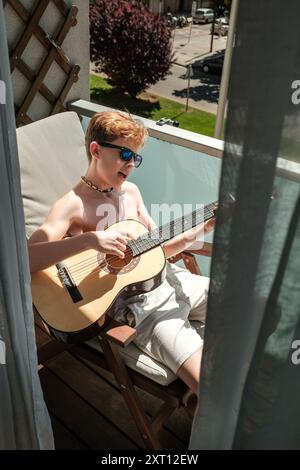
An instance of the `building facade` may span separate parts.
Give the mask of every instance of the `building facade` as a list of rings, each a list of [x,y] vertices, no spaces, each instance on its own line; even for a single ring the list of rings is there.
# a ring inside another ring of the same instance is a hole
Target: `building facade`
[[[149,8],[153,13],[160,14],[164,14],[168,12],[174,13],[183,12],[187,13],[187,14],[191,12],[192,6],[194,0],[147,0],[143,2],[149,7]],[[196,0],[197,8],[203,7],[206,8],[213,8],[213,0]]]

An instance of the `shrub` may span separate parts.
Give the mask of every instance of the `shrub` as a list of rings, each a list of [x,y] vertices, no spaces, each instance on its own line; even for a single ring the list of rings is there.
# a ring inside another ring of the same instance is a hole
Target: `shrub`
[[[139,93],[166,76],[171,64],[171,28],[164,17],[159,17],[150,12],[142,2],[132,4],[124,0],[96,0],[94,4],[90,6],[90,37],[91,59],[95,64],[97,72],[103,72],[107,75],[109,83],[123,91],[127,91],[131,96],[135,96]]]
[[[227,15],[228,16],[229,16],[231,7],[231,0],[214,0],[214,9],[216,17],[223,17]]]

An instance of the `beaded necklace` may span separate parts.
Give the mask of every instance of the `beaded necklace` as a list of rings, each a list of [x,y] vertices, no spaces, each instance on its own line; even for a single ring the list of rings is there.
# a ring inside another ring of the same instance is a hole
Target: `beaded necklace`
[[[87,185],[91,188],[98,192],[103,193],[111,192],[114,188],[113,187],[106,189],[101,189],[99,188],[90,181],[83,176],[81,176],[81,180]]]

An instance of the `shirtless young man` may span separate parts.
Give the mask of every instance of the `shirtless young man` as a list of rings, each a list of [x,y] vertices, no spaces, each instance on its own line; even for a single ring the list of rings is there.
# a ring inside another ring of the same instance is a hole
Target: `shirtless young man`
[[[141,123],[137,123],[129,116],[120,112],[103,112],[97,114],[91,119],[86,135],[86,147],[89,160],[89,164],[86,174],[75,187],[54,204],[46,220],[32,235],[28,243],[31,272],[42,270],[66,258],[88,249],[94,249],[106,254],[113,254],[123,258],[129,238],[128,234],[106,232],[105,228],[118,220],[127,219],[137,219],[150,229],[157,227],[146,210],[140,191],[137,186],[127,180],[134,168],[139,166],[141,159],[138,153],[144,142],[147,132]],[[193,392],[197,395],[202,348],[202,340],[189,323],[189,312],[199,310],[201,316],[205,315],[208,286],[208,278],[193,275],[184,269],[173,267],[167,262],[167,278],[162,285],[143,297],[142,308],[138,302],[132,307],[136,319],[133,324],[137,329],[137,345],[157,360],[166,364],[184,381]],[[188,248],[191,243],[191,230],[165,243],[163,249],[167,259]],[[193,230],[193,233],[213,230],[214,220],[212,219]],[[107,213],[102,208],[111,207],[114,220],[107,220]],[[140,312],[144,319],[138,325]],[[67,233],[70,238],[63,238]],[[148,312],[147,319],[143,312]],[[118,147],[126,147],[125,151]],[[164,350],[164,343],[168,344]]]

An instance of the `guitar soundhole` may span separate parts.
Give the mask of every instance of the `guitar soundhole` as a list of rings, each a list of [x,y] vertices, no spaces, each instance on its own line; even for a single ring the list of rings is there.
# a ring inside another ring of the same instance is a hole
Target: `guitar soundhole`
[[[98,255],[98,262],[102,269],[107,272],[113,274],[118,274],[118,275],[127,273],[133,270],[137,265],[139,263],[140,257],[133,258],[132,251],[128,249],[128,251],[123,259],[115,255],[111,255],[109,254],[105,255],[100,253]]]
[[[131,250],[130,252],[125,254],[125,258],[123,259],[116,256],[107,254],[106,257],[106,262],[108,266],[114,269],[121,269],[128,265],[132,260],[133,259]]]

